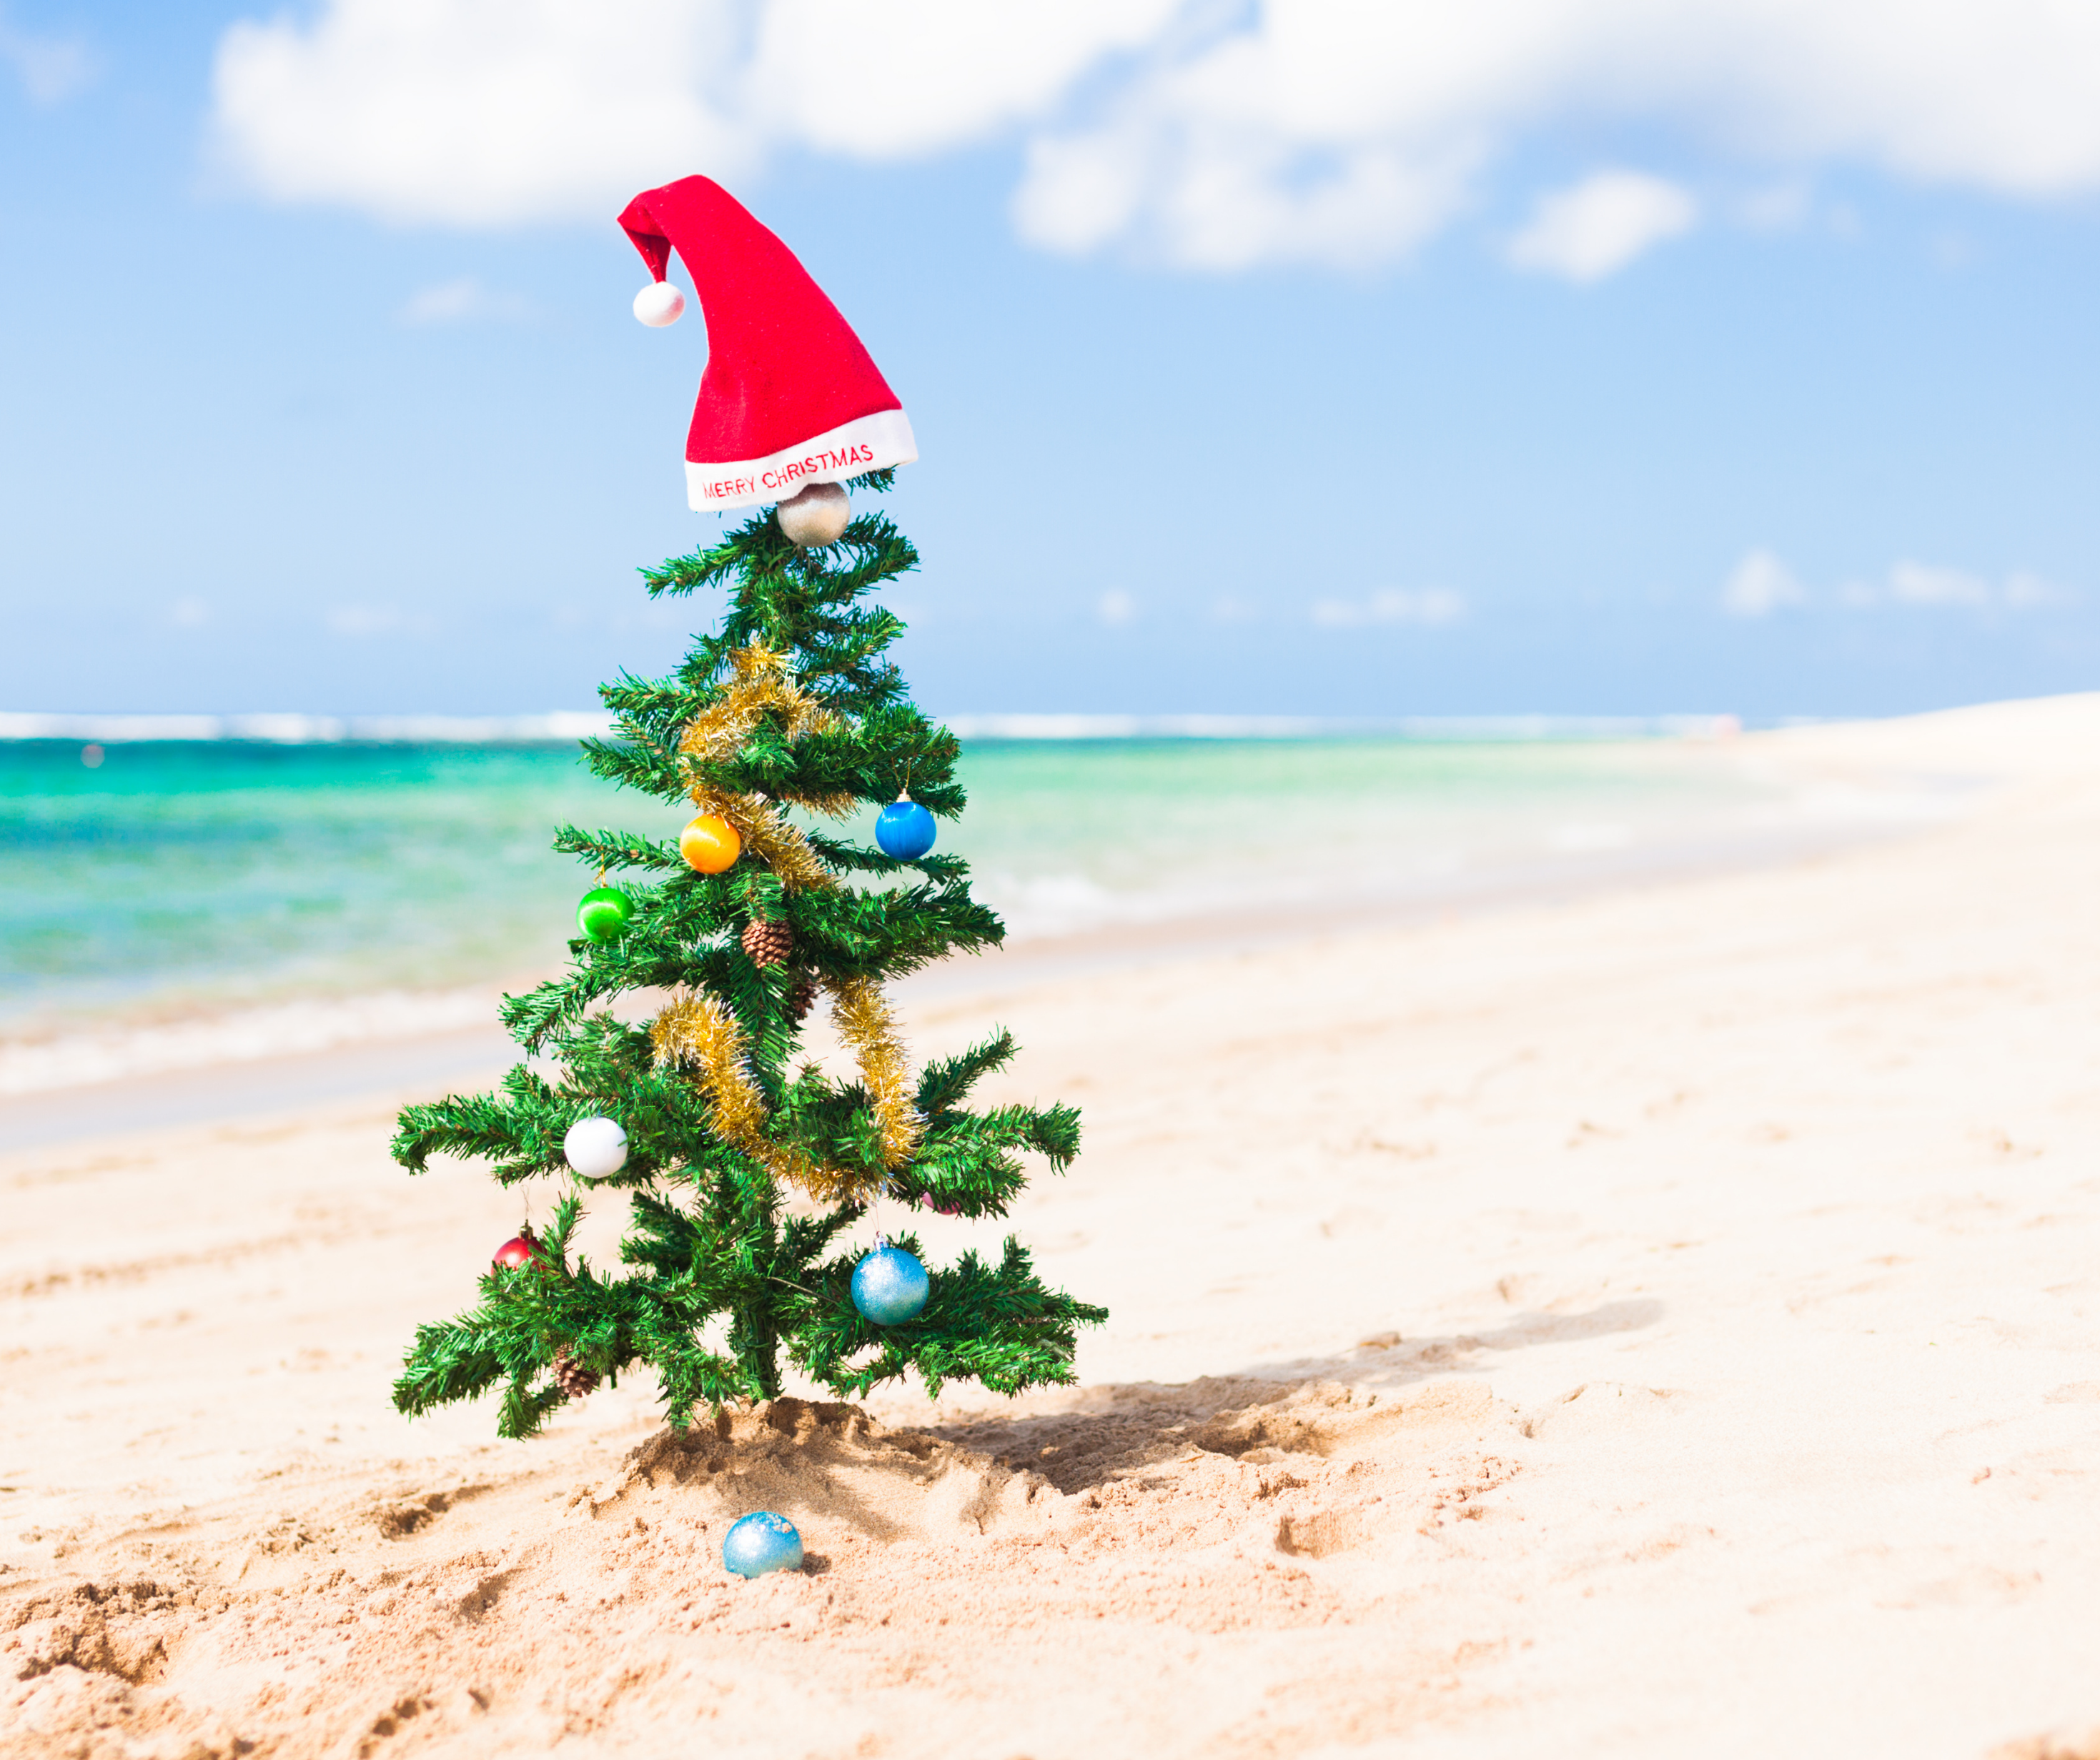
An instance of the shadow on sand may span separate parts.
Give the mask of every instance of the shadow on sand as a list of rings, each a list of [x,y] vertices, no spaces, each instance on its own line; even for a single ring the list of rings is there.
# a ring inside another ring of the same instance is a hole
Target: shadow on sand
[[[1065,1410],[924,1427],[915,1432],[990,1455],[1004,1466],[1039,1472],[1067,1494],[1090,1489],[1115,1476],[1184,1454],[1192,1447],[1236,1456],[1263,1446],[1290,1445],[1305,1426],[1277,1409],[1306,1384],[1328,1384],[1383,1393],[1440,1376],[1485,1370],[1496,1353],[1640,1330],[1655,1324],[1664,1311],[1659,1301],[1643,1299],[1617,1301],[1576,1313],[1524,1313],[1491,1331],[1401,1340],[1397,1334],[1379,1335],[1338,1356],[1251,1366],[1232,1373],[1180,1384],[1118,1384],[1083,1388]]]

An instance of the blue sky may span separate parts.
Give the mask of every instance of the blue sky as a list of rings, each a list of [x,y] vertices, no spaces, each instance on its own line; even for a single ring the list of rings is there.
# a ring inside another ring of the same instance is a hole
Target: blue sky
[[[1630,0],[1484,3],[1461,42],[1427,7],[1081,3],[960,11],[933,1],[879,10],[891,40],[871,46],[830,0],[647,0],[600,10],[542,0],[331,0],[273,15],[237,5],[71,6],[4,0],[0,37],[0,509],[8,640],[0,645],[0,709],[486,712],[584,706],[600,677],[671,663],[691,615],[643,601],[632,571],[720,529],[684,508],[680,454],[705,344],[697,323],[652,332],[628,315],[643,271],[611,218],[634,190],[695,170],[719,175],[796,249],[854,323],[912,414],[923,453],[891,501],[926,562],[893,596],[913,627],[902,658],[933,710],[1383,714],[1893,711],[2100,684],[2100,33],[2066,37],[2040,3],[1941,8],[1948,40],[1918,45],[1885,0],[1833,6],[1825,37],[1775,0],[1714,0],[1659,45]]]

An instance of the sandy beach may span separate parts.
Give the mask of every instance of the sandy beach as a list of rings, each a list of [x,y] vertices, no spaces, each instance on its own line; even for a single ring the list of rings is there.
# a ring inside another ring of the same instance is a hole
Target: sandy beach
[[[411,1180],[385,1154],[395,1107],[434,1090],[369,1063],[376,1085],[290,1107],[40,1142],[0,1161],[0,1752],[24,1760],[518,1754],[983,1757],[1867,1755],[2093,1760],[2100,1742],[2100,696],[1749,737],[1833,782],[1908,774],[1975,785],[1957,818],[1806,859],[1130,963],[904,993],[911,1045],[932,1055],[1006,1023],[1025,1053],[985,1099],[1066,1098],[1085,1110],[1085,1153],[1068,1176],[1039,1178],[1012,1221],[1054,1282],[1112,1312],[1081,1344],[1079,1387],[1020,1400],[890,1391],[861,1409],[788,1398],[681,1436],[663,1429],[645,1378],[565,1408],[540,1441],[500,1444],[486,1406],[403,1421],[387,1391],[412,1327],[460,1308],[522,1203],[464,1164]],[[801,1527],[806,1570],[745,1584],[719,1565],[727,1524],[764,1507]],[[488,1036],[465,1034],[440,1087],[492,1078]],[[937,1257],[996,1230],[921,1222]],[[586,1254],[610,1257],[613,1204],[586,1225]]]

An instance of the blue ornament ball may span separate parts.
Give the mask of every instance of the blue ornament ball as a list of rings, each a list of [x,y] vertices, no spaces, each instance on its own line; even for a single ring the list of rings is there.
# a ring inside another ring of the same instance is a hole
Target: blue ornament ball
[[[776,1571],[800,1569],[804,1561],[804,1550],[798,1530],[781,1516],[770,1511],[758,1511],[746,1516],[730,1526],[723,1544],[723,1562],[727,1571],[749,1579]]]
[[[902,1323],[915,1317],[924,1306],[929,1294],[929,1280],[923,1265],[911,1252],[886,1243],[869,1252],[857,1265],[851,1281],[852,1300],[859,1313],[873,1324],[886,1327]]]
[[[933,816],[924,807],[907,799],[902,799],[881,809],[876,825],[876,842],[885,854],[898,860],[915,860],[926,854],[934,845],[938,831]]]

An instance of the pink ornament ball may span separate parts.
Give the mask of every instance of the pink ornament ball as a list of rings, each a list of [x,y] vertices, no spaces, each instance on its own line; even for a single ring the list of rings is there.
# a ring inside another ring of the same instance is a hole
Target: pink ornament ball
[[[685,310],[685,298],[680,289],[668,282],[655,282],[644,288],[634,298],[633,310],[637,319],[644,324],[659,328],[676,322]]]

